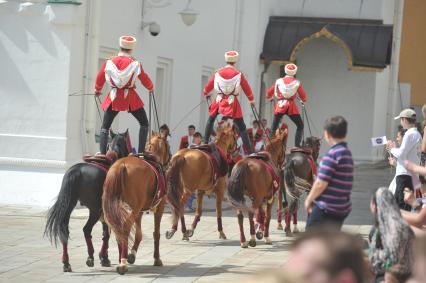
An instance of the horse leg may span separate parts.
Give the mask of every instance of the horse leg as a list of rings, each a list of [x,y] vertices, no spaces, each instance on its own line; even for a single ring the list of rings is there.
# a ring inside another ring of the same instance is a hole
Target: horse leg
[[[238,215],[237,213],[239,227],[240,231],[240,244],[242,248],[248,248],[248,243],[246,241],[245,234],[244,236],[243,220],[244,218],[242,210],[238,210]]]
[[[202,205],[203,197],[205,192],[201,190],[197,190],[196,203],[196,211],[195,216],[191,227],[192,228],[187,231],[188,235],[188,237],[192,237],[194,233],[195,229],[197,225],[200,220],[202,213]]]
[[[160,258],[159,245],[160,247],[160,226],[162,217],[164,210],[164,202],[166,201],[162,200],[158,205],[154,214],[154,225],[155,225],[153,234],[154,242],[154,266],[163,266],[163,264]]]
[[[254,217],[254,213],[250,211],[248,214],[249,216],[250,231],[250,235],[249,246],[254,247],[256,246],[255,231]]]
[[[279,230],[283,230],[282,221],[282,212],[283,208],[282,201],[282,193],[280,192],[278,192],[278,196],[277,211],[277,223],[278,221],[277,229]]]
[[[134,243],[130,253],[128,256],[127,261],[129,264],[133,264],[135,262],[136,256],[140,242],[141,242],[142,238],[141,220],[142,220],[143,213],[139,213],[139,214],[135,220],[135,227],[136,227]]]
[[[265,243],[269,245],[273,244],[269,237],[269,229],[271,217],[271,214],[273,202],[271,203],[268,202],[267,204],[266,211],[266,215],[264,224],[265,228],[264,233],[265,239]]]
[[[130,233],[132,227],[139,215],[142,208],[132,208],[132,212],[128,217],[124,223],[123,226],[123,235],[125,235],[126,236],[119,240],[120,259],[120,263],[119,264],[116,268],[117,274],[118,272],[120,275],[124,275],[128,270],[128,266],[127,268],[128,262],[127,260],[128,256],[128,240]]]
[[[285,210],[285,228],[284,230],[287,237],[291,236],[291,229],[290,225],[291,221],[291,212],[290,214],[288,206]]]
[[[224,195],[225,185],[223,182],[223,186],[221,186],[217,194],[216,195],[216,208],[217,222],[219,235],[219,239],[223,239],[225,240],[227,239],[225,233],[223,232],[222,217],[222,206]]]
[[[182,240],[189,241],[188,231],[187,230],[185,222],[185,218],[183,214],[180,218],[181,224],[181,230],[183,237],[182,235]]]
[[[63,241],[62,244],[63,251],[62,253],[63,271],[66,272],[72,272],[71,265],[69,263],[68,246],[68,241]]]
[[[295,212],[293,214],[293,233],[299,233],[298,227],[297,226],[297,222],[298,212],[296,209]]]
[[[255,231],[256,237],[259,240],[263,239],[265,227],[264,222],[265,224],[265,216],[262,205],[255,211],[257,211],[256,218],[256,223],[255,227],[256,233]]]
[[[100,211],[96,210],[90,210],[89,214],[89,218],[83,228],[83,231],[87,247],[88,257],[86,261],[86,265],[89,267],[93,267],[94,265],[94,250],[93,246],[91,233],[94,226],[99,219],[100,217]]]
[[[102,221],[103,235],[102,240],[102,244],[101,249],[99,253],[99,257],[101,262],[101,265],[104,267],[110,267],[111,263],[108,257],[108,252],[110,233],[109,228],[106,222]]]

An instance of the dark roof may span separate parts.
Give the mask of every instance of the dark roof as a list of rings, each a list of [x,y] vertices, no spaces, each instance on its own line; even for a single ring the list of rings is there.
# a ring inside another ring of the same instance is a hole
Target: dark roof
[[[265,35],[262,54],[260,55],[261,59],[269,62],[274,61],[294,61],[299,48],[312,39],[320,36],[324,36],[334,41],[343,47],[349,58],[351,65],[355,67],[385,68],[390,62],[392,46],[392,41],[393,25],[385,25],[379,20],[341,19],[321,18],[285,17],[270,17]]]

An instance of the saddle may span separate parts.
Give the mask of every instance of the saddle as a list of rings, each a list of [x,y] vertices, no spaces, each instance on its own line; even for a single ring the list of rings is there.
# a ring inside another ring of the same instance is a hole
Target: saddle
[[[113,160],[109,157],[106,155],[102,154],[99,154],[95,155],[84,155],[83,157],[83,161],[89,164],[91,164],[106,172],[108,171],[111,166],[113,162]]]
[[[211,144],[195,146],[191,146],[190,149],[195,149],[201,151],[206,154],[214,171],[214,181],[212,182],[216,183],[217,179],[217,178],[225,176],[227,174],[228,170],[227,158],[221,149],[217,147],[214,143],[209,143]]]
[[[294,147],[290,149],[290,152],[293,153],[301,153],[309,155],[312,155],[313,151],[312,149],[307,147],[301,148],[298,147]]]
[[[260,151],[262,152],[253,153],[248,156],[248,158],[257,159],[267,162],[269,162],[271,160],[271,156],[269,152],[264,151]]]
[[[156,192],[151,205],[150,209],[154,211],[161,200],[166,194],[167,192],[167,184],[166,179],[165,172],[162,165],[160,164],[158,156],[151,153],[146,152],[144,153],[140,153],[132,155],[130,156],[134,157],[139,158],[146,162],[153,170],[156,176],[157,181],[157,185]]]

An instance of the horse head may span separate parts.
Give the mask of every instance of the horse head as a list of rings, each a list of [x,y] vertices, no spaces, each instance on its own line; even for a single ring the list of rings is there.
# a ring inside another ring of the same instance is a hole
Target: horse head
[[[152,153],[158,156],[160,163],[164,166],[169,162],[170,158],[169,149],[169,145],[165,138],[163,138],[160,134],[156,133],[153,133],[146,148],[148,152]]]
[[[283,163],[285,158],[285,154],[287,142],[288,133],[288,129],[277,129],[275,133],[274,137],[266,142],[265,150],[270,153],[273,161],[276,166],[280,168]]]
[[[218,133],[217,131],[217,137],[215,142],[218,147],[219,147],[225,152],[231,155],[232,156],[236,154],[234,153],[238,153],[237,140],[237,135],[234,126],[229,125],[225,125]]]
[[[317,137],[311,136],[312,137],[307,137],[305,141],[305,147],[311,148],[312,150],[312,156],[315,162],[317,162],[321,145],[321,141],[322,139]]]
[[[110,135],[112,139],[111,143],[109,145],[107,155],[111,156],[112,155],[116,155],[114,159],[118,159],[123,157],[128,156],[131,151],[131,148],[130,137],[128,129],[125,131],[127,132],[115,134],[111,129],[110,131]]]

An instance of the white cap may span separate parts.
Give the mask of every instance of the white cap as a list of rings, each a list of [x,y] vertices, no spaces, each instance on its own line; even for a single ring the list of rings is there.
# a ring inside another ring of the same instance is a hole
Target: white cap
[[[409,109],[405,109],[400,112],[399,116],[396,116],[394,119],[396,120],[402,118],[416,119],[416,113],[413,109],[407,108]]]
[[[238,61],[239,53],[236,51],[229,51],[225,53],[225,61],[228,62],[234,63]]]
[[[137,41],[135,37],[131,36],[121,36],[119,40],[120,47],[126,49],[132,50],[135,46],[136,42]]]
[[[298,69],[296,65],[292,63],[290,63],[285,65],[285,73],[290,76],[294,76],[297,72]]]

